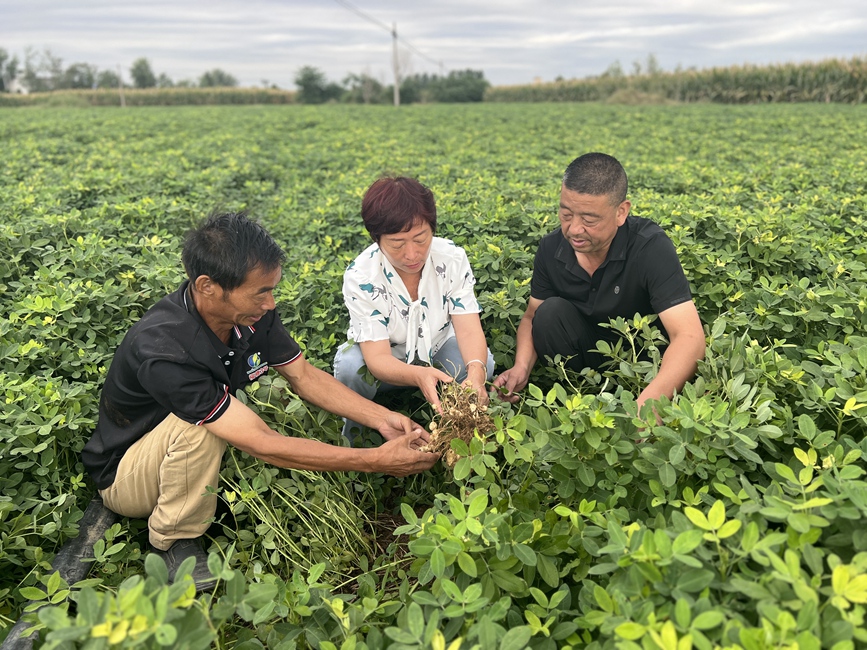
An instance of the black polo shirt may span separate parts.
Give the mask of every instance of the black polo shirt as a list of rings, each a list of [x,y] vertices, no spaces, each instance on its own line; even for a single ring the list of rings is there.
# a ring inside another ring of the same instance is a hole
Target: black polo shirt
[[[574,251],[559,229],[543,237],[536,254],[531,285],[531,297],[542,300],[552,297],[561,297],[570,301],[591,322],[598,324],[617,317],[630,319],[636,314],[657,314],[669,308],[691,300],[690,288],[672,242],[656,223],[640,217],[628,216],[625,222],[617,231],[604,262],[591,277],[578,263]],[[612,341],[617,335],[603,328],[599,334]],[[657,323],[661,330],[665,334],[661,323]]]
[[[204,322],[187,290],[189,282],[185,281],[178,290],[156,303],[128,332],[114,355],[102,392],[96,429],[82,452],[83,463],[100,490],[113,483],[120,460],[128,448],[172,413],[186,422],[202,425],[217,420],[228,408],[231,394],[253,381],[272,367],[288,364],[302,356],[300,348],[285,329],[275,310],[270,311],[252,327],[234,327],[228,346],[224,344]]]

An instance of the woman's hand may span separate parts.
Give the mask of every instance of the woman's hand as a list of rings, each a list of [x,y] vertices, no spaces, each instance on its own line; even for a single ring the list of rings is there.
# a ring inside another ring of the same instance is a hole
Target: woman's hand
[[[489,402],[489,398],[486,385],[487,374],[485,366],[477,363],[471,363],[467,368],[467,378],[461,383],[462,387],[474,389],[477,394],[478,398],[477,402],[479,406],[486,406]]]
[[[442,409],[437,389],[439,382],[448,383],[452,382],[453,378],[446,373],[433,367],[427,366],[409,366],[414,369],[416,377],[416,384],[421,391],[428,402],[433,405],[437,413],[441,413]]]

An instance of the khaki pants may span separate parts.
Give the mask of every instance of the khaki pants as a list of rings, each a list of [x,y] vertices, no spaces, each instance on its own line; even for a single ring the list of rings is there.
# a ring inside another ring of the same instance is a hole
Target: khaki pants
[[[206,487],[218,487],[220,466],[226,443],[203,427],[188,423],[171,414],[128,449],[120,462],[114,483],[100,492],[106,507],[121,515],[134,518],[148,518],[150,543],[158,549],[167,550],[175,540],[193,538],[203,535],[216,511],[216,494],[207,493]]]

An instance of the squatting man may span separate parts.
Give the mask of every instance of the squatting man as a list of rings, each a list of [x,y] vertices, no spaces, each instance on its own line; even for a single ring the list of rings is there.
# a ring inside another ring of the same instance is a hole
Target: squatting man
[[[281,467],[321,471],[379,472],[400,477],[429,469],[440,456],[418,450],[429,438],[423,428],[405,416],[363,398],[305,360],[296,341],[286,331],[277,312],[273,293],[281,278],[285,254],[263,228],[242,214],[213,214],[187,236],[181,256],[188,278],[176,291],[160,300],[129,330],[115,354],[102,391],[97,425],[81,456],[107,508],[123,516],[148,519],[149,541],[154,551],[163,554],[172,577],[185,557],[197,557],[193,578],[200,589],[210,578],[201,539],[216,511],[216,493],[206,488],[218,486],[221,459],[227,443],[260,459]],[[348,417],[380,432],[386,442],[377,448],[347,448],[280,434],[232,395],[273,367],[300,397],[339,416]]]
[[[630,215],[631,203],[627,199],[628,181],[624,169],[615,158],[601,153],[589,153],[575,159],[565,170],[560,192],[559,215],[560,227],[542,238],[535,257],[528,306],[519,324],[514,365],[494,380],[494,384],[509,402],[518,401],[516,393],[525,387],[537,357],[569,356],[566,366],[578,371],[586,367],[598,368],[605,359],[594,350],[599,339],[614,343],[620,334],[601,325],[616,317],[630,318],[635,314],[658,314],[663,334],[671,341],[663,353],[659,372],[637,397],[639,411],[646,401],[674,395],[695,373],[706,346],[702,325],[672,241],[655,222]]]

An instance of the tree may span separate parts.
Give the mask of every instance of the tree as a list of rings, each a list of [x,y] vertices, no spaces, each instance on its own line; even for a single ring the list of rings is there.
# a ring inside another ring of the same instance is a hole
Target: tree
[[[158,88],[169,88],[174,87],[174,83],[172,79],[165,73],[161,73],[158,78],[156,84]]]
[[[0,92],[5,92],[8,85],[6,81],[5,70],[6,63],[9,57],[8,52],[4,49],[0,47]]]
[[[624,77],[624,73],[623,69],[619,60],[615,60],[614,62],[610,64],[603,74],[601,76],[605,78],[610,78],[619,79]]]
[[[484,93],[489,84],[484,78],[484,72],[469,69],[461,71],[452,71],[445,77],[438,78],[430,84],[431,97],[438,102],[479,102],[483,100]]]
[[[299,90],[297,98],[299,102],[307,104],[320,104],[333,99],[338,99],[343,92],[342,87],[335,83],[329,83],[321,70],[312,66],[303,66],[296,75],[294,81]]]
[[[199,87],[234,87],[238,86],[238,82],[236,78],[230,74],[218,68],[206,72],[199,78]]]
[[[40,54],[28,47],[25,51],[25,60],[22,81],[30,92],[45,92],[54,90],[62,87],[64,72],[62,65],[62,58],[54,56],[49,48],[45,48]]]
[[[425,73],[409,75],[401,79],[400,94],[402,104],[409,104],[419,102],[428,102],[433,100],[430,88],[432,84],[438,80],[438,76]]]
[[[10,58],[8,52],[0,47],[0,92],[6,92],[10,91],[12,83],[17,77],[18,73],[19,60],[16,55]]]
[[[115,89],[120,87],[120,78],[118,74],[111,70],[104,70],[99,72],[97,76],[96,83],[98,88],[108,88]]]
[[[388,103],[392,100],[390,95],[385,94],[385,89],[381,83],[366,73],[358,74],[351,73],[343,80],[343,84],[347,89],[343,99],[348,102],[353,103],[362,103],[366,104],[375,103]]]
[[[84,63],[76,63],[69,66],[64,73],[60,87],[70,89],[92,89],[96,84],[97,67],[93,65]]]
[[[150,88],[155,87],[157,83],[157,79],[153,72],[149,62],[146,58],[142,57],[134,61],[130,70],[130,74],[133,80],[133,84],[135,88]]]

